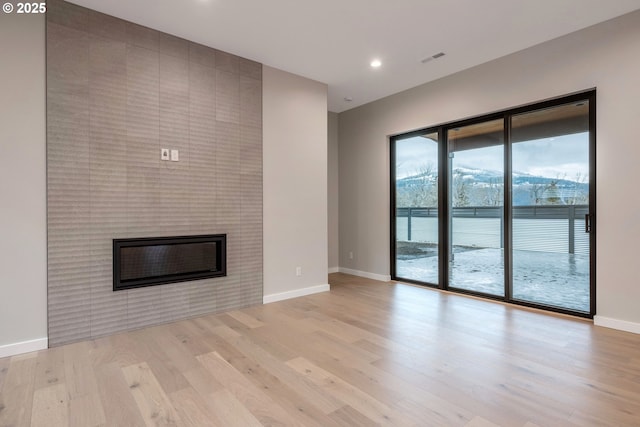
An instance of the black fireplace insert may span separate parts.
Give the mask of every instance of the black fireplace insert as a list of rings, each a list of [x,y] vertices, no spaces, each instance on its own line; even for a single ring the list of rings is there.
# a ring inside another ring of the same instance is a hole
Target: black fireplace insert
[[[226,234],[211,235],[141,238],[127,239],[113,239],[113,291],[149,286],[224,276],[226,276]]]

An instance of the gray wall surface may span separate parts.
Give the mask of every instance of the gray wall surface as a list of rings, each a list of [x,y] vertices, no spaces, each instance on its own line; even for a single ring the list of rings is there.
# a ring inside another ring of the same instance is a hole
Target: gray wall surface
[[[327,149],[328,153],[328,266],[330,270],[336,271],[339,267],[339,183],[339,168],[338,155],[339,151],[338,144],[338,113],[328,112],[328,145]]]
[[[2,348],[25,342],[36,342],[35,346],[20,346],[19,351],[26,351],[47,347],[46,300],[46,199],[45,96],[45,44],[44,15],[21,15],[0,13],[0,129],[0,171],[0,358],[4,355]]]
[[[264,96],[264,253],[264,295],[268,300],[294,297],[303,294],[316,292],[328,289],[327,274],[327,100],[327,85],[266,66],[263,70]],[[301,268],[301,275],[296,275],[296,267]]]
[[[49,2],[47,29],[47,102],[49,333],[51,346],[187,317],[262,303],[262,65],[257,63],[67,3]],[[112,292],[112,238],[227,233],[227,277]],[[180,162],[160,161],[160,148],[179,149]]]
[[[339,119],[339,156],[340,266],[358,271],[389,276],[390,203],[389,196],[389,135],[401,133],[597,87],[597,245],[597,317],[618,321],[617,325],[624,328],[625,322],[635,325],[629,328],[640,332],[640,287],[638,281],[636,246],[640,238],[640,198],[635,197],[640,171],[637,164],[640,157],[640,122],[637,117],[637,101],[640,97],[640,10],[615,19],[527,49],[340,114]],[[347,256],[351,251],[355,254],[353,260]]]

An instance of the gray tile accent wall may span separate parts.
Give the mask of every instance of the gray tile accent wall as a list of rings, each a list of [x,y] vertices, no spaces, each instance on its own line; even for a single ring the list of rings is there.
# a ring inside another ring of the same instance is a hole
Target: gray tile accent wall
[[[48,179],[48,303],[49,343],[53,346],[193,316],[262,303],[262,68],[261,64],[61,1],[49,1],[47,18],[47,145]],[[112,292],[112,238],[227,233],[227,277]],[[179,149],[180,162],[160,162],[160,148]]]

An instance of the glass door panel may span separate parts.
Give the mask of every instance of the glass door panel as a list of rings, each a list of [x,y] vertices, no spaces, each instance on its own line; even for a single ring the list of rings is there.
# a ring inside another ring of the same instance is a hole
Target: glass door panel
[[[448,130],[449,168],[449,287],[497,296],[504,296],[505,283],[504,264],[503,208],[504,188],[504,119],[500,119]]]
[[[512,116],[512,243],[513,299],[586,313],[590,312],[590,254],[589,237],[585,227],[589,212],[589,176],[590,170],[589,101],[578,102]]]
[[[395,238],[395,248],[396,252],[395,267],[396,277],[437,285],[439,282],[438,229],[438,132],[432,132],[395,141],[395,193],[396,197]]]

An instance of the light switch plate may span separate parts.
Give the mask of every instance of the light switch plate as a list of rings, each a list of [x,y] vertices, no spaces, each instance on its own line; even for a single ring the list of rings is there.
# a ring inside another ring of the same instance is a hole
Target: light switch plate
[[[165,148],[161,148],[161,155],[160,159],[163,161],[168,161],[170,158],[170,154],[169,149]]]
[[[179,150],[171,150],[170,157],[171,155],[171,161],[179,161]]]

